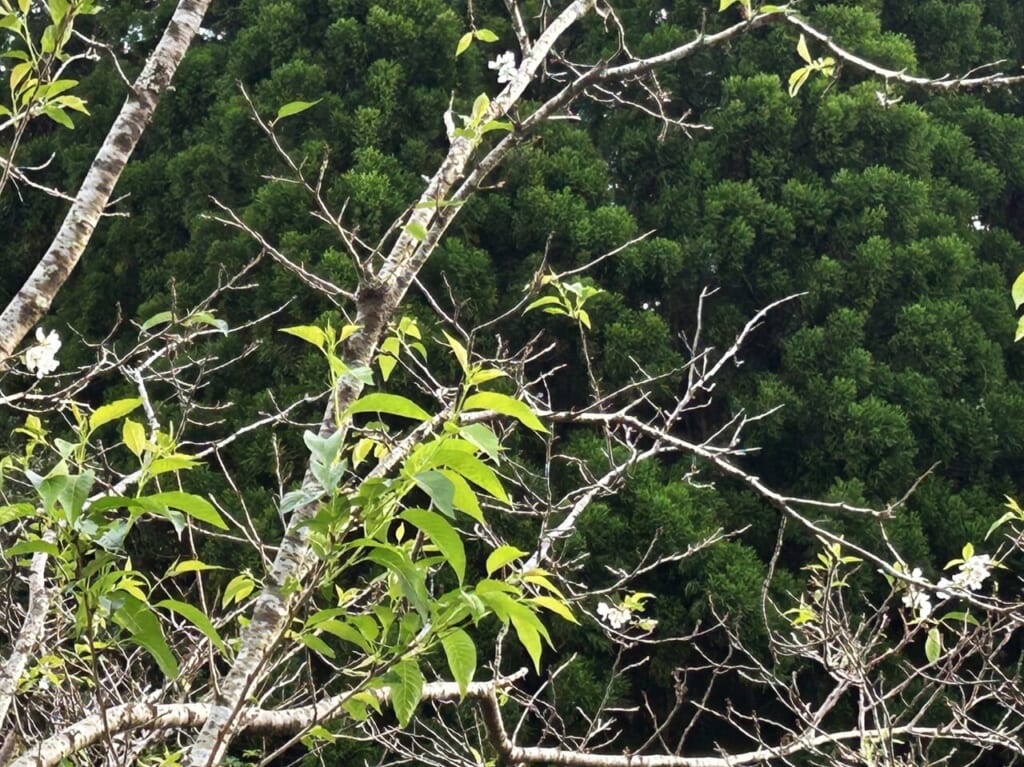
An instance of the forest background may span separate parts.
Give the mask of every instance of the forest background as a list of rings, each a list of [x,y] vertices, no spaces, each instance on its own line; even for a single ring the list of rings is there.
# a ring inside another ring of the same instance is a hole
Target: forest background
[[[910,494],[886,530],[907,562],[940,564],[960,556],[964,541],[983,541],[1007,496],[1019,495],[1024,454],[1024,372],[1008,288],[1024,261],[1024,110],[1018,90],[926,92],[843,68],[833,77],[813,77],[791,98],[785,84],[799,63],[791,29],[769,28],[685,60],[660,74],[672,111],[703,127],[673,128],[641,112],[589,103],[537,132],[463,209],[420,278],[453,318],[471,325],[513,306],[540,267],[566,271],[651,231],[587,272],[583,282],[601,289],[586,305],[593,325],[584,348],[575,329],[534,311],[503,330],[513,346],[544,328],[567,366],[549,381],[553,408],[585,398],[593,382],[583,372],[586,357],[601,390],[626,386],[641,368],[669,392],[678,387],[703,288],[716,289],[703,303],[702,331],[708,344],[727,347],[746,321],[771,302],[801,294],[772,312],[744,346],[741,364],[723,372],[709,406],[687,418],[683,431],[699,443],[733,413],[776,411],[750,426],[743,466],[783,493],[882,508]],[[282,172],[280,158],[253,118],[240,83],[265,115],[296,99],[317,103],[278,126],[283,140],[317,164],[329,145],[326,198],[347,211],[365,241],[376,241],[417,195],[448,147],[442,117],[457,94],[493,91],[495,72],[487,66],[513,38],[502,10],[475,3],[474,22],[502,40],[453,54],[467,26],[467,7],[439,0],[227,0],[215,2],[116,190],[123,197],[96,230],[84,260],[43,322],[63,337],[62,370],[92,363],[95,343],[117,344],[139,332],[130,323],[195,304],[259,252],[251,237],[216,220],[225,205],[294,260],[335,285],[354,285],[356,274],[332,234],[311,217],[303,189],[266,176]],[[640,579],[635,588],[655,595],[646,610],[666,635],[689,633],[715,609],[754,644],[763,633],[762,588],[777,541],[780,513],[739,483],[684,484],[694,465],[690,458],[636,466],[618,493],[590,505],[571,542],[594,582],[654,541],[656,554],[672,555],[721,528],[745,532]],[[891,68],[937,77],[995,60],[1024,61],[1024,14],[1012,0],[805,2],[799,10],[843,45]],[[213,343],[218,358],[242,357],[228,373],[193,393],[196,403],[233,403],[210,414],[206,435],[215,435],[322,387],[321,357],[294,338],[259,325]],[[44,167],[32,176],[50,187],[75,190],[125,95],[121,76],[105,57],[83,72],[75,92],[89,104],[71,132],[41,119],[31,125],[19,149],[19,165]],[[298,433],[265,431],[239,439],[221,452],[252,514],[271,541],[280,536],[276,492],[283,478],[300,478],[308,454]],[[252,289],[223,295],[215,314],[234,327],[275,311],[273,327],[344,322],[332,304],[305,289],[296,276],[266,260],[246,274]],[[0,200],[3,247],[0,304],[13,297],[58,228],[66,203],[27,189],[8,190]],[[707,2],[617,2],[634,51],[659,50],[728,23]],[[133,75],[158,37],[174,4],[111,1],[88,24],[90,37],[117,42],[120,64]],[[563,689],[582,702],[606,696],[606,671],[623,649],[603,642],[600,626],[584,630],[552,625],[557,659],[577,654]],[[672,672],[692,650],[673,644],[645,648],[651,660],[616,683],[611,701],[632,706],[643,690],[659,706],[674,697]],[[780,600],[798,592],[820,542],[806,531],[790,530],[771,589]],[[156,572],[173,565],[158,538],[139,535],[130,542],[134,562]],[[562,447],[583,462],[600,462],[605,446],[600,436],[569,431]],[[432,306],[413,294],[404,309],[433,337],[444,328]],[[202,548],[204,561],[258,569],[212,537]],[[839,514],[826,522],[836,534],[870,537],[871,520]],[[580,32],[570,43],[573,57],[596,61],[608,40]],[[82,395],[95,404],[132,393],[129,384],[100,380]],[[220,475],[190,472],[193,493],[225,493]],[[735,680],[715,695],[756,705],[758,693]],[[528,521],[505,520],[508,536],[532,537]],[[0,415],[4,438],[23,422],[23,414]],[[712,729],[697,736],[705,748],[721,739]],[[316,422],[317,404],[290,417]]]

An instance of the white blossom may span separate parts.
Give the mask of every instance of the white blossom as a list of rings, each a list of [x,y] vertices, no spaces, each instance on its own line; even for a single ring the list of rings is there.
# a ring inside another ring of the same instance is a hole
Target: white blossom
[[[627,609],[615,606],[605,602],[600,602],[597,607],[597,614],[604,620],[614,629],[619,630],[629,625],[632,620],[632,613]]]
[[[923,620],[929,617],[932,611],[933,607],[929,593],[913,585],[908,585],[907,589],[902,598],[903,604],[914,612],[915,616],[918,620]],[[909,574],[913,578],[918,579],[922,578],[922,572],[920,568],[913,568]]]
[[[953,577],[954,582],[972,591],[976,591],[980,589],[985,581],[991,574],[992,561],[990,555],[973,555],[961,564],[958,572]]]
[[[29,348],[24,354],[24,363],[29,372],[35,372],[36,376],[40,379],[56,370],[59,365],[56,355],[61,347],[61,342],[56,330],[45,335],[41,327],[36,329],[37,344]]]
[[[492,70],[497,70],[497,80],[500,85],[509,82],[514,78],[516,71],[515,54],[511,51],[507,51],[488,63],[488,68]]]
[[[655,24],[660,24],[665,22],[668,18],[668,11],[664,8],[660,8],[655,14]]]

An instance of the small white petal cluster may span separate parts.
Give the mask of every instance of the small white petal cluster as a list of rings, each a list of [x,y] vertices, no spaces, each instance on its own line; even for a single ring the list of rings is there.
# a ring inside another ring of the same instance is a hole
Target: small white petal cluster
[[[655,24],[660,24],[665,22],[668,18],[668,11],[664,8],[660,8],[655,14]]]
[[[492,70],[497,70],[497,80],[499,84],[504,84],[510,82],[514,77],[516,73],[515,53],[507,51],[488,63],[488,68]]]
[[[627,609],[615,606],[605,602],[600,602],[597,607],[597,612],[600,617],[610,625],[612,629],[620,630],[630,624],[632,620],[632,613]]]
[[[35,372],[36,376],[40,379],[56,370],[59,365],[56,355],[61,347],[61,342],[56,331],[52,331],[48,334],[44,334],[42,328],[36,328],[36,334],[37,344],[27,350],[24,356],[25,365],[29,372]]]
[[[960,564],[958,572],[950,579],[944,578],[940,579],[937,585],[941,590],[939,596],[944,598],[963,590],[977,591],[981,589],[986,579],[991,576],[992,561],[990,555],[973,555]]]
[[[905,606],[913,611],[917,619],[923,620],[929,617],[933,609],[929,592],[908,584],[907,589],[902,598],[902,601]],[[922,572],[920,568],[915,568],[908,574],[912,577],[918,579],[922,578]]]

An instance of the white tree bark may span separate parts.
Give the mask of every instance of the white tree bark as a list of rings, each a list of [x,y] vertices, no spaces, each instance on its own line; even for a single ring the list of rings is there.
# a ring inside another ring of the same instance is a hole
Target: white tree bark
[[[149,57],[130,94],[102,144],[61,227],[46,253],[23,286],[0,315],[0,362],[11,356],[22,340],[49,309],[55,297],[80,259],[107,204],[123,169],[152,118],[153,113],[197,31],[211,0],[180,0],[157,46]]]

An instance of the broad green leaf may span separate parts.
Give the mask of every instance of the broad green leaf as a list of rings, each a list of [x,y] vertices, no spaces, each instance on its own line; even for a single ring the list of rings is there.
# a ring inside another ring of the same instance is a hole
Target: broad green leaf
[[[976,626],[980,626],[979,621],[968,612],[962,611],[955,611],[944,614],[940,619],[942,622],[958,622],[967,623]]]
[[[493,43],[499,40],[499,36],[489,29],[483,28],[476,31],[474,35],[476,39],[486,43]]]
[[[925,644],[925,652],[927,660],[931,663],[935,663],[941,655],[942,649],[942,641],[940,632],[937,627],[932,627],[928,632]]]
[[[154,659],[167,678],[172,679],[178,676],[178,664],[166,641],[158,619],[144,602],[124,591],[119,591],[114,598],[120,601],[120,606],[113,611],[113,618],[115,622],[130,633],[132,641],[147,651]]]
[[[461,436],[483,452],[492,460],[497,461],[500,456],[501,445],[493,430],[485,424],[480,423],[463,426],[458,430]]]
[[[477,655],[474,642],[466,632],[457,628],[442,639],[442,644],[451,673],[459,688],[460,696],[465,696],[468,687],[475,673],[477,662]]]
[[[102,406],[96,409],[89,418],[89,430],[92,431],[107,423],[123,417],[137,409],[142,403],[141,398],[129,398],[119,400]]]
[[[516,547],[509,545],[502,545],[495,549],[488,557],[486,563],[486,569],[488,576],[492,575],[494,572],[507,565],[516,559],[527,555],[527,553]]]
[[[311,102],[303,101],[293,101],[285,104],[280,107],[276,116],[275,122],[282,119],[298,114],[309,109],[322,101],[321,98]]]
[[[337,655],[324,640],[317,636],[309,634],[298,635],[297,640],[304,645],[315,652],[327,658],[334,659]]]
[[[720,0],[719,12],[722,12],[726,10],[739,0]]]
[[[479,410],[492,411],[515,418],[532,430],[539,432],[547,432],[547,430],[537,417],[526,404],[510,396],[494,392],[477,392],[467,398],[464,404],[464,411]]]
[[[122,426],[122,439],[124,443],[132,453],[138,457],[142,454],[145,448],[146,439],[144,427],[139,423],[127,417]]]
[[[467,32],[461,36],[456,49],[456,57],[458,57],[468,49],[474,38],[473,32]]]
[[[526,606],[521,603],[513,601],[509,607],[509,616],[520,642],[527,651],[533,661],[536,671],[540,673],[540,663],[542,652],[541,636],[550,644],[550,639],[545,628],[534,613]]]
[[[223,641],[209,617],[203,612],[193,605],[173,599],[166,599],[157,603],[154,607],[167,609],[180,615],[201,631],[221,653],[225,652],[225,647]]]
[[[798,39],[797,50],[798,54],[806,63],[811,64],[812,62],[812,58],[809,51],[805,37],[802,33]]]
[[[326,333],[320,328],[315,326],[292,326],[294,327],[283,328],[280,332],[286,333],[300,338],[322,350],[326,349],[327,339]]]
[[[210,502],[199,496],[181,491],[169,491],[138,499],[148,506],[154,505],[176,509],[197,520],[227,531],[228,526]]]
[[[335,619],[327,619],[319,622],[316,627],[318,631],[326,632],[338,638],[356,645],[367,655],[371,655],[374,651],[363,635],[351,625]]]
[[[413,478],[414,482],[428,495],[436,508],[450,517],[454,517],[454,504],[455,488],[451,480],[439,471],[432,470],[416,474]]]
[[[452,501],[454,508],[482,524],[486,522],[476,493],[461,474],[449,469],[441,469],[441,473],[452,483],[454,491]]]
[[[418,664],[415,660],[409,659],[399,663],[386,675],[385,680],[390,683],[391,702],[400,725],[404,728],[409,724],[421,698],[424,680]]]
[[[57,558],[60,554],[60,550],[56,544],[39,539],[19,541],[4,549],[4,554],[7,558],[27,554],[44,553]]]
[[[384,413],[421,421],[429,420],[430,416],[424,409],[411,400],[403,396],[378,392],[367,395],[357,400],[345,411],[349,415],[360,413]]]
[[[453,449],[449,446],[437,451],[434,457],[434,465],[443,465],[458,473],[474,484],[480,487],[493,497],[505,503],[511,502],[498,477],[490,467],[471,453]]]
[[[43,107],[42,113],[60,125],[70,130],[74,129],[74,122],[66,113],[63,109],[51,103]]]
[[[439,514],[421,509],[408,509],[399,516],[414,525],[427,535],[440,552],[457,576],[459,583],[463,582],[465,576],[466,562],[465,548],[460,534]]]
[[[30,516],[35,513],[35,507],[31,504],[25,503],[13,504],[15,505],[0,506],[0,526],[4,525],[12,521]]]
[[[142,323],[139,331],[144,332],[159,324],[169,323],[173,321],[173,314],[169,311],[162,311],[153,315]]]
[[[540,605],[548,610],[557,614],[566,620],[573,623],[578,624],[578,621],[565,603],[559,600],[549,596],[542,595],[531,598],[530,602]]]

